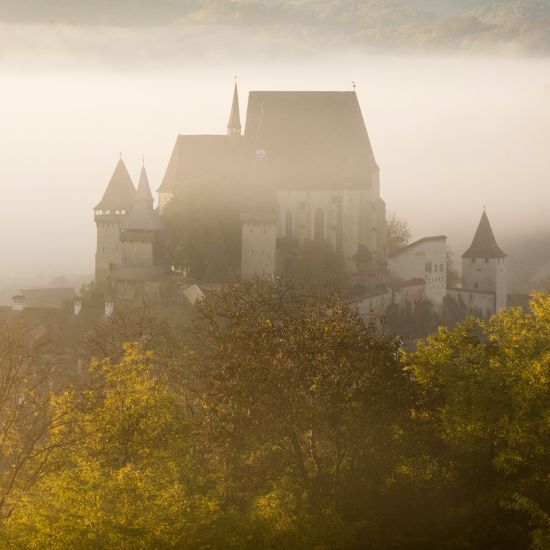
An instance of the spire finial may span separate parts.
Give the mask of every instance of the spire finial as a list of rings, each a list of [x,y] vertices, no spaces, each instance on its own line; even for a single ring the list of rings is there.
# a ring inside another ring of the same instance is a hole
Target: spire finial
[[[353,91],[355,92],[356,90],[356,82],[354,79],[352,82]]]
[[[142,165],[146,164],[145,163],[145,156],[146,155],[142,154]]]
[[[119,152],[119,159],[122,160],[122,157],[123,153],[121,152]]]

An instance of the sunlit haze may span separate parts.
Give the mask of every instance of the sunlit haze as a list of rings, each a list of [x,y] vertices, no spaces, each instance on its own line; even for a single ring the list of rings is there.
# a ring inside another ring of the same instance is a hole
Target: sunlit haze
[[[101,196],[121,153],[135,181],[144,155],[153,189],[159,185],[178,133],[224,133],[229,113],[233,76],[237,74],[243,112],[248,90],[350,90],[354,81],[381,174],[381,194],[389,209],[408,221],[414,237],[446,233],[451,247],[460,253],[472,234],[484,204],[503,243],[512,235],[547,226],[550,197],[550,60],[542,58],[460,55],[370,54],[347,48],[319,53],[300,48],[285,50],[255,39],[249,52],[241,35],[237,46],[224,51],[217,42],[202,51],[195,43],[190,52],[166,52],[176,41],[162,47],[152,39],[150,30],[124,30],[122,39],[113,31],[87,29],[81,39],[78,30],[49,32],[48,39],[37,40],[29,29],[18,32],[15,52],[7,45],[0,61],[0,137],[3,198],[0,218],[4,237],[0,243],[2,277],[39,282],[60,275],[91,275],[93,271],[95,232],[92,209]],[[131,56],[132,39],[136,45],[136,57]],[[105,35],[107,48],[98,46]]]

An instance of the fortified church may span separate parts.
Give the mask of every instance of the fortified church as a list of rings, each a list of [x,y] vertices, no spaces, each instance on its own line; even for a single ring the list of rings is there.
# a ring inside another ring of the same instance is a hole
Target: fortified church
[[[464,255],[462,265],[463,280],[460,288],[446,289],[446,238],[442,236],[424,238],[391,255],[386,253],[385,204],[380,195],[379,171],[355,91],[337,92],[250,91],[243,130],[241,124],[238,91],[235,84],[227,131],[224,135],[179,135],[158,191],[159,207],[155,210],[151,188],[143,165],[136,190],[122,158],[118,163],[101,200],[94,208],[97,228],[96,281],[110,284],[115,299],[130,296],[133,290],[161,289],[172,277],[165,253],[166,237],[161,212],[174,196],[202,183],[215,182],[239,191],[242,231],[241,278],[270,277],[285,273],[292,258],[285,255],[283,243],[291,241],[299,245],[309,240],[325,240],[342,255],[348,275],[364,291],[358,298],[358,309],[361,314],[382,313],[389,304],[428,299],[437,306],[449,295],[467,304],[468,308],[490,314],[506,307],[505,255],[497,244],[485,211],[482,217],[471,247]]]

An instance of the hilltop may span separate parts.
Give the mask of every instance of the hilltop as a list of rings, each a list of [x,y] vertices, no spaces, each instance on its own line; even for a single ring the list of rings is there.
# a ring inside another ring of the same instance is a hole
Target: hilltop
[[[476,52],[507,51],[547,55],[550,51],[550,4],[544,0],[501,0],[497,1],[449,0],[366,0],[350,0],[345,2],[330,0],[136,0],[99,0],[67,2],[63,0],[52,0],[46,3],[40,0],[13,1],[0,0],[0,21],[6,23],[129,26],[152,26],[169,25],[183,27],[210,26],[214,25],[241,29],[250,33],[260,32],[271,38],[291,40],[315,44],[349,45],[378,49],[403,50],[412,48],[421,51],[472,51]]]

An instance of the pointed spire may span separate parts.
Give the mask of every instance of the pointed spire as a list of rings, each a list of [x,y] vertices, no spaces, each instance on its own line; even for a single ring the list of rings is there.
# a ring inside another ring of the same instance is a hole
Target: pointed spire
[[[231,111],[228,123],[228,135],[241,135],[241,129],[240,116],[238,94],[237,82],[237,78],[235,75],[235,81],[233,98]]]
[[[465,258],[488,258],[488,259],[503,258],[507,256],[498,245],[491,227],[488,217],[484,208],[478,227],[471,245],[462,257]]]
[[[144,164],[141,169],[138,186],[135,196],[133,207],[126,219],[124,225],[124,230],[127,237],[131,231],[161,231],[165,228],[158,211],[153,208],[153,197]]]
[[[136,192],[130,176],[122,158],[120,158],[116,166],[112,176],[101,200],[95,207],[94,210],[126,211],[130,209],[133,203],[134,197]]]
[[[136,206],[140,206],[149,208],[153,208],[153,198],[148,179],[144,163],[143,162],[142,166],[137,190],[135,195],[134,202]]]

